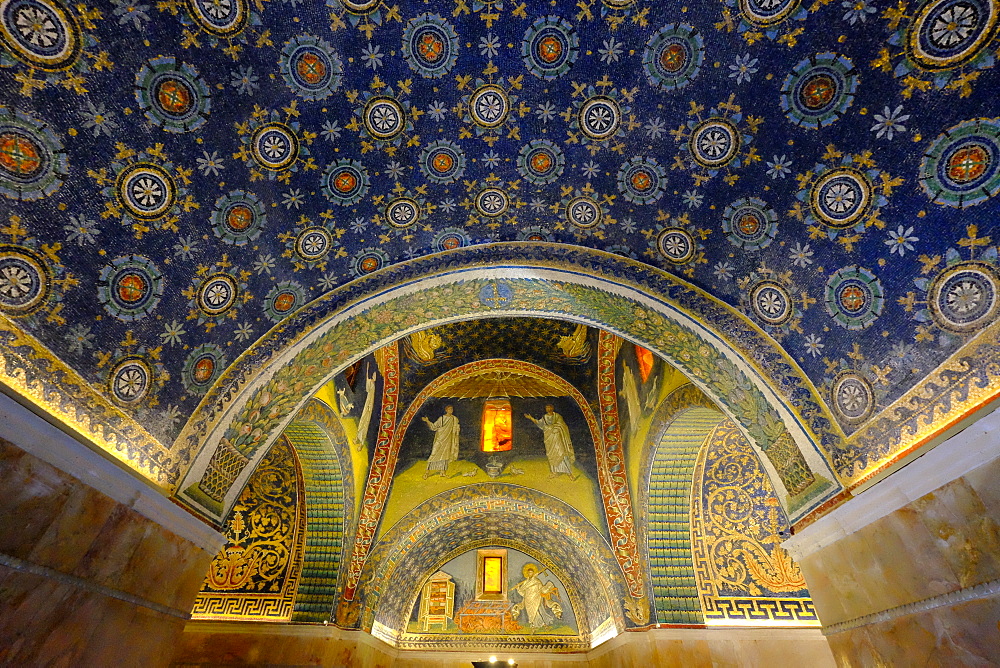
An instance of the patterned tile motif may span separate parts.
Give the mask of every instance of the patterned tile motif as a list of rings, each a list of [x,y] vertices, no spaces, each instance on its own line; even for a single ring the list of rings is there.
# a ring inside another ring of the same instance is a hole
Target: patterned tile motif
[[[202,590],[196,598],[192,612],[193,619],[220,619],[270,621],[286,621],[291,619],[303,569],[303,553],[309,554],[303,539],[307,530],[305,504],[301,502],[303,486],[302,473],[292,445],[283,437],[264,457],[251,477],[225,523],[227,542],[212,562]]]
[[[324,430],[312,422],[293,422],[283,433],[295,450],[302,465],[307,519],[305,538],[305,554],[292,616],[293,621],[321,621],[329,619],[334,606],[343,548],[345,510],[343,477],[339,458]]]
[[[723,418],[719,411],[699,407],[688,409],[677,416],[660,438],[656,446],[649,478],[647,515],[647,546],[656,617],[658,623],[701,623],[703,618],[692,559],[692,549],[690,533],[690,508],[692,476],[701,446],[711,431]]]

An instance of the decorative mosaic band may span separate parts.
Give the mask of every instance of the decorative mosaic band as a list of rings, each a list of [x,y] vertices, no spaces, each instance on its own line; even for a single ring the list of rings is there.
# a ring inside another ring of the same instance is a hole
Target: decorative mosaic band
[[[624,574],[629,593],[632,597],[639,599],[645,596],[644,585],[645,579],[637,545],[634,518],[624,460],[618,410],[615,371],[617,355],[622,339],[601,329],[598,344],[598,392],[602,430],[602,443],[596,443],[598,456],[598,472],[601,479],[601,490],[614,551]],[[645,617],[640,623],[648,622],[648,610],[642,610]]]
[[[259,463],[223,524],[228,540],[212,561],[206,578],[192,608],[192,618],[200,620],[271,621],[290,621],[303,566],[306,513],[302,467],[295,449],[284,435]],[[266,519],[278,507],[288,512],[290,522],[271,525]]]
[[[160,487],[167,488],[176,480],[182,462],[137,422],[115,406],[75,371],[56,357],[35,338],[4,316],[0,314],[0,380],[17,395],[82,436],[82,440],[109,454]]]
[[[391,484],[399,446],[396,424],[399,389],[399,365],[398,342],[393,342],[379,350],[383,362],[380,366],[383,376],[383,386],[379,432],[372,458],[364,494],[343,596],[344,601],[353,600],[364,564],[374,539]]]
[[[477,483],[439,494],[418,506],[405,521],[396,525],[381,538],[366,566],[361,588],[366,606],[366,619],[372,618],[376,609],[382,614],[381,597],[397,599],[408,594],[395,587],[397,569],[406,557],[432,535],[441,536],[465,522],[471,523],[476,531],[486,530],[490,541],[497,540],[498,535],[511,532],[511,523],[516,522],[532,525],[522,535],[533,537],[535,547],[554,559],[559,559],[560,546],[571,546],[560,565],[570,575],[566,582],[576,584],[591,583],[581,589],[584,598],[607,594],[617,599],[617,591],[624,591],[624,583],[610,546],[596,528],[572,507],[534,489],[502,483]],[[620,628],[624,627],[619,606],[613,606],[609,612],[599,600],[592,600],[582,609],[586,614],[596,613],[602,620],[610,611]],[[466,532],[459,536],[458,545],[469,545],[476,539]],[[437,566],[440,561],[440,541],[438,551],[431,554]],[[548,542],[542,535],[545,531],[553,542]],[[574,559],[583,571],[573,568]]]
[[[723,620],[731,622],[759,622],[762,626],[771,623],[801,623],[796,625],[820,626],[819,620],[811,598],[791,598],[785,599],[749,597],[745,598],[713,597],[705,597],[704,602],[704,614],[706,622],[713,620]]]

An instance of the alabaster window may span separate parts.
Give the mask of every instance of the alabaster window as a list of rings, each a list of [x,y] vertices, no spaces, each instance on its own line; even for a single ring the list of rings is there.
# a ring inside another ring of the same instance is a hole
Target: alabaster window
[[[507,549],[482,549],[477,552],[476,600],[507,600]]]
[[[489,399],[484,406],[482,422],[482,434],[481,451],[489,453],[508,451],[512,449],[512,410],[510,402],[505,399]]]

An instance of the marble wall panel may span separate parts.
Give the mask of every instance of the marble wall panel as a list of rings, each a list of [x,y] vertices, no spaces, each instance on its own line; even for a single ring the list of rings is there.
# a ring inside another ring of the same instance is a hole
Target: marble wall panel
[[[167,664],[212,556],[202,548],[7,441],[0,439],[0,665],[124,665],[161,666]]]
[[[827,639],[838,665],[842,668],[865,668],[869,666],[894,666],[911,665],[934,666],[1000,666],[1000,646],[997,623],[1000,618],[1000,596],[928,611],[829,635]]]
[[[800,559],[800,563],[838,663],[843,666],[893,665],[997,665],[1000,661],[1000,644],[997,640],[1000,621],[1000,597],[990,595],[1000,578],[1000,459],[992,460]]]

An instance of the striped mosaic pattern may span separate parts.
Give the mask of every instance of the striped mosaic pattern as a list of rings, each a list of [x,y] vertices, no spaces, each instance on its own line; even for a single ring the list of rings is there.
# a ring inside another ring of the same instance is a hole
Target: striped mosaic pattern
[[[294,422],[283,432],[295,449],[302,466],[307,513],[306,542],[304,561],[292,616],[293,621],[321,621],[329,619],[337,592],[337,583],[342,552],[344,519],[344,489],[340,462],[324,430],[313,422]]]
[[[649,479],[647,544],[657,623],[703,623],[702,613],[693,566],[690,538],[690,499],[693,471],[703,442],[723,417],[718,411],[703,408],[692,408],[679,415],[664,432],[658,444],[653,460]]]

